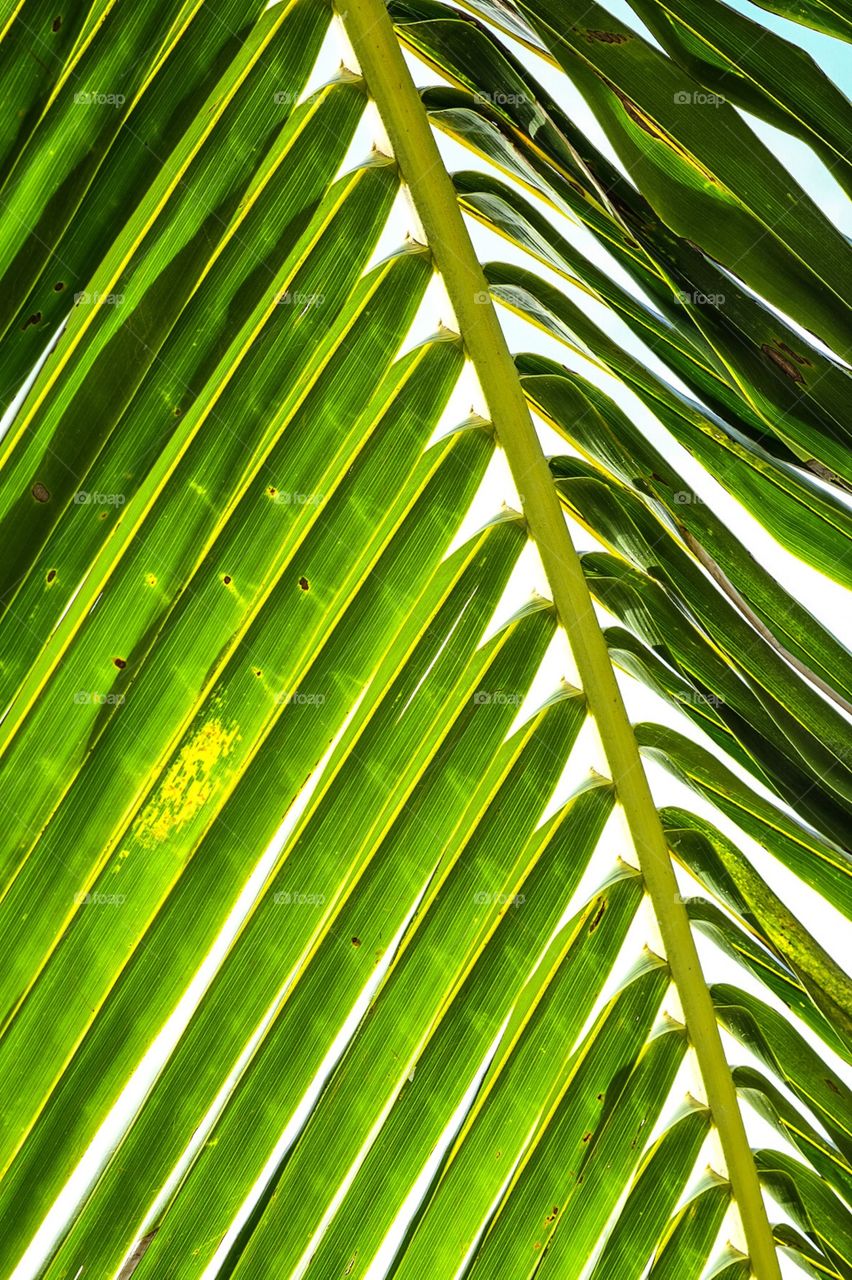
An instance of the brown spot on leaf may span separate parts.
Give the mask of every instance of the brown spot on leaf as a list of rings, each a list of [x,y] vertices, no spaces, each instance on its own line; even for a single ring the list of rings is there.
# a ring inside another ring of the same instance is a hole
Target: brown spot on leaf
[[[762,344],[761,349],[775,364],[785,375],[795,382],[800,383],[804,381],[802,374],[798,367],[789,360],[785,358],[782,354],[769,344]]]
[[[56,577],[56,569],[52,569],[47,572],[46,578],[46,582],[49,584],[53,582]]]
[[[22,327],[22,330],[26,330],[30,325],[38,325],[42,319],[42,312],[34,312],[27,320]]]
[[[833,1080],[829,1078],[826,1078],[825,1082],[833,1093],[837,1095],[840,1092],[837,1086]]]
[[[615,193],[607,192],[609,201],[613,208],[620,216],[626,220],[631,218],[633,214],[633,207]]]
[[[113,661],[115,666],[120,670],[126,668],[126,660],[120,657],[113,658]]]
[[[42,503],[47,503],[50,499],[50,493],[43,483],[37,481],[31,488],[32,495],[37,502]]]
[[[662,134],[655,129],[651,120],[634,101],[614,86],[611,86],[614,92],[619,99],[626,113],[635,124],[650,136],[658,141],[662,140]]]
[[[58,33],[61,28],[63,20],[61,16],[58,16],[53,20],[51,28],[54,33]]]
[[[353,947],[358,948],[362,945],[359,937],[353,935],[351,942]]]
[[[60,292],[65,289],[65,284],[63,281],[59,281],[54,284],[53,288],[55,292]]]
[[[129,1280],[133,1273],[139,1265],[155,1237],[159,1228],[155,1227],[141,1239],[127,1259],[116,1280]]]
[[[597,42],[609,44],[615,44],[619,45],[627,42],[630,38],[626,33],[620,32],[614,32],[592,29],[587,29],[584,34],[587,41],[591,43]]]
[[[601,903],[601,904],[591,922],[590,921],[589,932],[590,934],[595,931],[599,924],[605,913],[606,907],[606,903]]]
[[[787,344],[780,340],[776,340],[778,348],[784,352],[798,363],[802,365],[811,366],[812,362],[804,356],[794,350]]]
[[[223,575],[222,581],[226,586],[231,584],[232,580],[231,576],[226,574],[227,575]]]
[[[299,578],[298,585],[302,591],[308,591],[310,586],[308,579],[303,576]]]
[[[556,1220],[559,1212],[559,1209],[557,1205],[554,1205],[549,1215],[546,1216],[545,1220],[545,1224],[549,1224]]]
[[[592,1132],[588,1132],[583,1135],[582,1142],[586,1143],[592,1138]]]

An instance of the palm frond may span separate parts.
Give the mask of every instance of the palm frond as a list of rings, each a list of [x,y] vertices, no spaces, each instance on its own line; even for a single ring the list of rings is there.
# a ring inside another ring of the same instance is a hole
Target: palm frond
[[[651,1280],[852,1275],[852,986],[833,926],[851,912],[852,660],[841,627],[780,578],[737,512],[838,589],[851,586],[850,243],[743,111],[811,146],[849,192],[847,99],[808,48],[719,0],[634,0],[630,21],[574,0],[350,0],[340,19],[356,56],[319,86],[312,70],[336,37],[326,0],[68,3],[20,0],[2,21],[0,451],[0,797],[5,838],[0,853],[0,1273],[22,1280],[393,1277],[397,1280]],[[852,31],[846,6],[815,1],[768,10],[845,41]],[[436,136],[465,147],[478,167],[451,173]],[[551,600],[522,589],[537,550]],[[521,511],[493,498],[505,461]],[[419,216],[413,235],[397,235],[402,193]],[[387,137],[366,151],[370,102]],[[477,253],[497,235],[509,261]],[[433,314],[436,274],[450,309]]]

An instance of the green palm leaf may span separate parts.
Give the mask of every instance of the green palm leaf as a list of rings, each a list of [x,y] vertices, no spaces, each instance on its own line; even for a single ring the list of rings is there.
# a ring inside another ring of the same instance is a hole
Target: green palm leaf
[[[140,3],[21,0],[0,17],[0,278],[0,686],[0,1215],[0,1273],[16,1280],[258,1280],[262,1277],[476,1280],[649,1280],[852,1275],[852,985],[836,930],[851,915],[852,661],[843,626],[777,564],[847,592],[851,584],[849,242],[739,108],[809,145],[849,190],[849,104],[806,41],[717,0],[636,0],[632,15],[547,0],[351,1],[337,24],[326,1]],[[840,1],[765,8],[845,41],[852,19]],[[460,142],[478,167],[449,172]],[[412,199],[417,224],[406,237],[400,196]],[[508,261],[487,258],[495,232]]]

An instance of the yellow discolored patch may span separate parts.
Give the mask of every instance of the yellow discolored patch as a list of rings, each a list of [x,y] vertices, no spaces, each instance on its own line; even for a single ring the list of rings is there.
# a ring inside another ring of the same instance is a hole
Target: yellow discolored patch
[[[209,721],[185,744],[143,813],[137,831],[139,842],[149,845],[162,842],[194,818],[221,784],[226,770],[219,767],[231,752],[240,735],[236,724],[226,729],[218,719]]]

